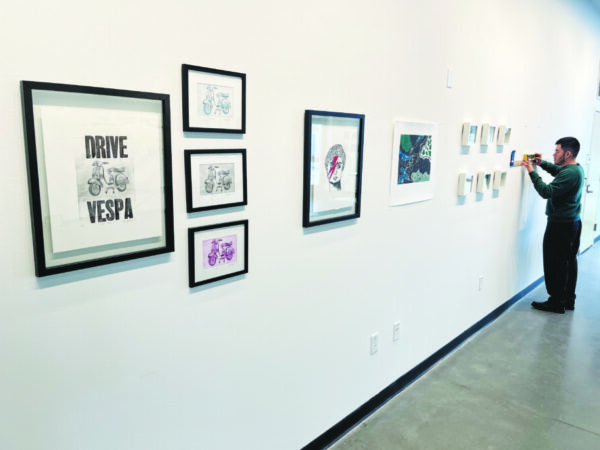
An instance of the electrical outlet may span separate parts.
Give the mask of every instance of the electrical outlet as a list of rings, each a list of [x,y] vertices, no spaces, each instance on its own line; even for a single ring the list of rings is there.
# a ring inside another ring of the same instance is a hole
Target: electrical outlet
[[[482,291],[483,287],[483,283],[484,277],[482,276],[479,277],[478,286],[478,290],[481,291]]]
[[[400,322],[395,322],[393,325],[393,332],[392,337],[394,342],[395,342],[399,341],[400,337]]]
[[[370,354],[373,355],[378,352],[379,332],[374,332],[370,337]]]

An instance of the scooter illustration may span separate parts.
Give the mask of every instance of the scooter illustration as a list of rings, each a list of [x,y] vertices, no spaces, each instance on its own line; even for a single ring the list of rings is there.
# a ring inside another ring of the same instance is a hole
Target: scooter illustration
[[[129,180],[125,173],[125,168],[120,168],[112,167],[107,169],[108,177],[107,179],[103,165],[108,164],[107,162],[94,161],[93,166],[92,176],[88,181],[88,188],[91,195],[98,196],[101,192],[104,185],[106,188],[105,194],[110,189],[112,189],[114,193],[115,186],[118,191],[122,192],[126,190],[127,184]]]
[[[225,115],[229,113],[231,106],[229,99],[229,93],[224,93],[218,92],[215,99],[215,94],[216,86],[208,86],[207,89],[206,95],[203,101],[203,107],[205,115],[211,115],[214,107],[215,111],[215,115],[221,113]]]
[[[235,253],[235,249],[233,247],[231,242],[225,242],[221,243],[222,239],[213,239],[211,243],[211,250],[208,256],[208,262],[210,266],[214,266],[217,262],[217,258],[219,263],[224,263],[232,260]]]
[[[231,170],[217,170],[220,166],[211,165],[208,169],[208,176],[205,180],[205,191],[208,193],[212,193],[214,189],[216,192],[223,191],[223,189],[228,190],[230,189],[233,181],[231,175],[230,176]]]

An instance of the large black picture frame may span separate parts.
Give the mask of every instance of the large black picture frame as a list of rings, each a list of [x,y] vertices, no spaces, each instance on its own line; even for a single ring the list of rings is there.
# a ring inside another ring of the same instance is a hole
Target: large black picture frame
[[[305,110],[304,146],[303,212],[303,227],[311,227],[360,217],[361,201],[362,168],[365,114],[346,113],[311,110]]]
[[[193,132],[228,133],[244,134],[246,130],[246,74],[242,73],[191,65],[182,64],[182,95],[183,131]]]
[[[170,98],[167,94],[22,80],[21,84],[36,276],[40,277],[174,251],[171,149]]]

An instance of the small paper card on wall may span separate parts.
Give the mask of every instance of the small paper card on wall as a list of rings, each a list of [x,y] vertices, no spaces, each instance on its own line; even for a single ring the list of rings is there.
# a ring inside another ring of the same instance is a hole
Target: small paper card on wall
[[[436,152],[438,151],[437,124],[425,122],[407,122],[398,120],[394,122],[394,133],[392,155],[392,162],[390,186],[390,205],[398,205],[423,201],[434,197],[435,166]]]

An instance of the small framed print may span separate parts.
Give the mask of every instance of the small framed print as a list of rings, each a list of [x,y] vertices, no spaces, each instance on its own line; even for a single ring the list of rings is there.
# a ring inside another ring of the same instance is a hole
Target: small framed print
[[[493,174],[491,173],[485,173],[484,177],[485,177],[484,189],[485,191],[489,191],[491,189],[492,185],[492,178]]]
[[[36,275],[44,276],[174,251],[169,95],[125,90],[28,81],[21,81],[25,124]]]
[[[499,127],[498,125],[497,138],[497,145],[499,146],[503,146],[505,143],[505,132],[506,126],[504,125],[500,125]]]
[[[493,190],[497,191],[498,190],[500,189],[502,181],[502,172],[498,170],[495,170],[493,174]]]
[[[182,89],[183,131],[202,132],[233,133],[244,134],[246,125],[246,74],[185,64],[182,64]]]
[[[188,229],[189,286],[194,287],[247,273],[248,269],[248,220],[239,221],[198,227]]]
[[[246,158],[246,149],[220,150],[185,150],[184,154],[185,160],[186,202],[188,213],[223,208],[247,205]]]
[[[511,132],[511,128],[504,125],[498,126],[498,130],[497,145],[502,146],[509,143],[510,142]]]
[[[481,127],[481,131],[480,144],[483,146],[487,146],[490,142],[490,136],[491,128],[489,124],[487,123],[483,123]],[[494,129],[495,131],[495,126]]]
[[[487,140],[488,145],[492,145],[493,144],[496,137],[496,126],[492,125],[489,125],[488,134],[488,142]]]
[[[474,177],[473,173],[459,173],[457,196],[465,196],[469,194],[472,190]]]
[[[477,172],[475,193],[482,193],[484,192],[485,178],[485,173],[481,171]]]
[[[480,142],[482,146],[492,145],[494,143],[496,132],[496,126],[484,123],[481,129],[481,137]]]
[[[305,110],[304,153],[303,225],[309,227],[360,217],[362,165],[364,126],[365,116],[358,114]]]
[[[461,146],[467,146],[475,144],[477,139],[478,125],[467,122],[463,124],[462,128],[461,141]]]

